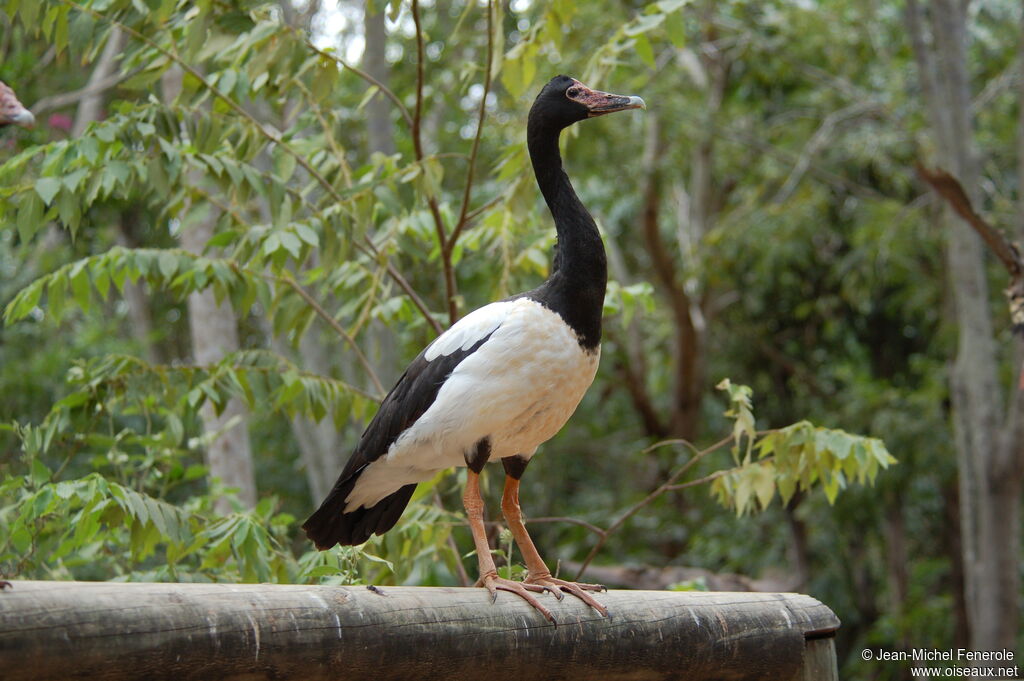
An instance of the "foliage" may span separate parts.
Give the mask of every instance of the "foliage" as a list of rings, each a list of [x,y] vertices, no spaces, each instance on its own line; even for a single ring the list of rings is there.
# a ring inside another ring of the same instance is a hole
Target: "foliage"
[[[656,2],[370,3],[388,14],[388,82],[373,84],[347,58],[359,30],[348,24],[333,48],[320,28],[298,25],[286,5],[257,1],[7,0],[0,71],[26,104],[81,89],[115,29],[126,39],[105,117],[74,137],[55,124],[0,137],[0,367],[0,571],[21,577],[452,583],[471,559],[459,509],[457,475],[423,484],[397,529],[357,549],[312,552],[296,525],[313,507],[295,442],[294,420],[331,421],[349,447],[400,368],[459,312],[532,286],[546,274],[555,236],[532,179],[523,141],[529,98],[555,72],[567,72],[599,88],[644,96],[648,114],[587,122],[564,141],[569,174],[604,232],[611,263],[601,375],[563,434],[546,445],[522,483],[527,513],[576,521],[530,524],[538,544],[559,559],[609,562],[697,566],[755,576],[808,567],[806,589],[841,613],[843,678],[895,678],[899,668],[864,664],[856,653],[865,646],[951,647],[956,566],[946,512],[955,489],[947,361],[954,345],[934,217],[909,169],[918,155],[923,122],[899,8],[891,2]],[[1019,7],[997,0],[976,5],[971,63],[987,84],[977,102],[991,213],[1008,221],[1016,212],[1016,102],[1011,87]],[[203,468],[199,409],[236,397],[248,405],[257,448],[261,504],[218,518],[212,502],[227,493]],[[207,289],[231,305],[240,321],[244,348],[208,366],[191,362],[183,302]],[[395,153],[373,151],[366,121],[370,101],[388,101]],[[900,593],[895,568],[882,559],[903,527],[911,588]],[[207,219],[215,234],[201,253],[181,249],[180,236]],[[147,339],[135,334],[133,290],[146,298],[155,330]],[[687,368],[684,307],[704,350],[699,362]],[[667,428],[684,407],[697,414],[695,434]],[[502,570],[518,573],[506,541],[498,541]],[[722,376],[727,403],[724,413],[712,390]],[[674,269],[662,277],[657,254],[667,254]],[[643,230],[652,210],[660,243]],[[311,346],[329,358],[323,366],[312,361]]]
[[[873,484],[879,471],[897,462],[880,439],[851,435],[841,430],[816,427],[806,420],[786,427],[756,434],[751,404],[751,390],[746,386],[735,386],[727,379],[718,386],[729,393],[731,407],[725,414],[733,418],[735,424],[732,438],[735,443],[736,467],[712,481],[711,492],[721,504],[734,508],[739,516],[755,509],[754,500],[762,511],[769,506],[777,491],[783,506],[788,505],[797,491],[808,491],[817,483],[821,484],[829,504],[834,504],[839,491],[846,488],[848,481]],[[740,444],[745,439],[748,445],[743,455],[739,456]]]

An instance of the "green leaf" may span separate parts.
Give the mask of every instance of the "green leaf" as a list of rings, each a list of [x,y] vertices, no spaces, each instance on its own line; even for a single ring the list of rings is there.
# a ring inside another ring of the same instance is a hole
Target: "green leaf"
[[[623,31],[626,36],[633,37],[649,31],[659,26],[665,20],[666,15],[662,13],[656,13],[638,17],[624,27]]]
[[[5,318],[8,324],[22,319],[30,313],[38,304],[42,295],[45,279],[39,279],[20,291],[8,305],[5,311]]]
[[[48,207],[51,204],[54,198],[60,190],[62,186],[62,182],[59,178],[51,177],[43,177],[36,180],[34,187],[37,194]]]
[[[47,483],[50,481],[52,474],[51,470],[38,458],[33,458],[31,465],[31,480],[37,485],[42,485]]]
[[[23,194],[19,204],[17,218],[17,226],[19,237],[23,243],[29,242],[34,235],[43,225],[44,204],[37,192]]]
[[[70,272],[70,283],[73,295],[80,308],[87,311],[90,306],[91,296],[91,290],[89,276],[87,268],[87,261],[81,260],[73,265]]]
[[[757,464],[753,467],[756,471],[755,478],[753,483],[754,491],[762,510],[767,509],[771,502],[774,496],[776,484],[775,479],[775,465],[770,461]]]
[[[287,183],[293,175],[296,167],[297,162],[294,155],[285,151],[281,151],[275,155],[274,162],[274,169],[275,175],[279,178],[281,182]]]
[[[672,44],[677,48],[684,48],[687,43],[686,27],[684,17],[682,12],[675,11],[667,14],[665,25],[666,32]]]
[[[654,52],[650,42],[645,35],[640,34],[635,38],[635,49],[637,54],[644,63],[650,68],[655,68],[656,64]]]
[[[159,269],[161,273],[166,280],[171,280],[174,276],[178,269],[178,259],[175,253],[169,251],[165,251],[160,253],[158,260]]]
[[[319,248],[319,238],[316,232],[312,228],[305,224],[301,223],[296,223],[294,226],[295,233],[302,241],[314,248]]]
[[[297,261],[300,257],[302,247],[302,243],[296,235],[288,231],[284,231],[279,234],[281,245],[287,250]]]
[[[47,288],[48,305],[51,316],[56,320],[60,319],[63,313],[65,300],[68,287],[68,282],[65,270],[60,270],[50,277]]]

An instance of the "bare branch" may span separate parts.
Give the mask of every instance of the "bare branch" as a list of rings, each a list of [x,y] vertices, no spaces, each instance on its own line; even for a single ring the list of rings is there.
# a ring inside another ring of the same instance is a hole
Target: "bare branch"
[[[733,469],[722,469],[706,476],[682,483],[671,485],[665,488],[666,491],[677,491],[701,485],[718,479],[733,472]],[[758,465],[773,458],[772,456],[768,456],[760,460],[751,465]]]
[[[943,169],[930,170],[918,162],[916,169],[918,173],[948,204],[963,220],[975,230],[989,248],[1003,264],[1011,278],[1010,284],[1004,292],[1009,301],[1011,321],[1015,331],[1024,332],[1024,260],[1018,247],[1008,239],[1004,233],[987,222],[975,211],[969,198],[958,179]]]
[[[601,537],[605,535],[606,531],[586,521],[575,518],[564,516],[546,516],[548,517],[530,518],[523,518],[523,523],[528,524],[560,523],[580,526]],[[485,526],[492,528],[502,528],[506,526],[505,521],[494,520],[496,521],[485,521]],[[461,526],[469,527],[468,520],[458,524]]]
[[[1018,277],[1024,270],[1024,263],[1018,250],[1001,231],[987,223],[974,209],[969,198],[958,179],[943,169],[930,170],[918,162],[915,167],[918,173],[948,204],[960,216],[974,229],[1003,264],[1011,276]]]
[[[587,568],[607,541],[608,537],[622,527],[627,520],[666,492],[672,490],[679,479],[702,459],[732,442],[734,438],[730,435],[707,448],[697,453],[671,475],[660,485],[641,500],[625,510],[606,530],[584,560],[576,576],[577,581],[581,578]],[[720,471],[723,475],[732,469]]]
[[[334,317],[327,313],[319,303],[288,273],[277,278],[294,290],[333,330],[347,342],[363,367],[381,397],[387,393],[372,366],[357,344],[354,339]]]
[[[641,225],[646,249],[651,260],[656,278],[669,299],[677,325],[683,325],[689,323],[690,298],[680,285],[674,262],[661,237],[659,221],[660,178],[658,165],[663,146],[660,142],[657,116],[651,115],[648,119],[648,132],[643,159],[643,167],[646,180],[641,218]]]
[[[990,79],[970,104],[972,112],[979,112],[989,105],[992,101],[1008,91],[1017,83],[1020,77],[1021,61],[1019,56],[1009,63],[999,75]]]
[[[427,197],[429,207],[434,223],[440,249],[445,286],[449,325],[458,320],[457,287],[444,223],[436,197],[431,195]],[[413,0],[411,9],[415,27],[417,50],[416,103],[412,121],[412,134],[416,159],[421,162],[425,157],[422,144],[421,125],[422,119],[425,53],[422,27],[420,17],[418,0]],[[447,252],[450,257],[444,257]]]
[[[633,358],[629,357],[628,353],[623,353],[622,357],[616,362],[615,367],[620,374],[632,401],[634,408],[640,416],[643,422],[645,432],[654,437],[666,437],[668,430],[662,422],[647,389],[647,385],[642,374],[633,365]]]
[[[450,257],[456,242],[466,225],[474,178],[474,173],[486,111],[486,105],[492,84],[491,79],[493,64],[494,40],[493,13],[494,14],[493,0],[488,0],[487,11],[487,53],[485,63],[484,88],[478,111],[477,126],[470,154],[462,202],[459,217],[450,237],[447,250],[447,257]]]
[[[60,109],[77,103],[84,99],[100,94],[118,85],[125,80],[136,74],[140,69],[136,69],[127,73],[114,73],[107,76],[78,90],[54,95],[42,98],[32,105],[31,110],[38,115],[43,113]]]
[[[749,133],[739,128],[731,128],[721,124],[716,126],[715,133],[720,137],[728,141],[746,146],[770,155],[785,162],[795,165],[800,159],[796,153],[764,141],[761,137]],[[860,198],[874,200],[885,198],[884,194],[870,186],[862,185],[823,167],[813,162],[808,162],[808,172],[828,184],[841,188],[851,194]]]
[[[411,12],[414,20],[417,51],[416,80],[416,97],[415,108],[412,120],[412,134],[417,160],[422,159],[424,155],[422,147],[421,130],[423,99],[423,88],[425,76],[424,71],[424,63],[425,59],[423,35],[419,11],[419,0],[412,0]]]
[[[440,334],[444,331],[444,327],[433,316],[423,301],[404,277],[373,243],[369,238],[365,236],[363,244],[353,242],[360,250],[370,253],[379,260],[384,260],[389,275],[410,299],[421,314],[436,332]]]
[[[874,101],[859,102],[830,113],[823,119],[819,127],[808,141],[786,180],[780,188],[773,199],[773,203],[783,203],[790,197],[810,167],[812,159],[830,142],[835,132],[841,125],[857,118],[875,115],[881,112],[881,106]]]
[[[463,223],[463,227],[464,229],[468,227],[481,215],[501,201],[504,197],[500,195],[492,198],[485,203],[467,214]]]
[[[316,46],[307,38],[302,39],[309,49],[324,57],[332,60],[359,77],[378,88],[380,92],[393,102],[410,128],[413,126],[413,118],[408,110],[394,92],[373,76],[365,71],[355,66],[350,64],[332,52],[328,52],[321,49]]]
[[[528,518],[524,518],[524,522],[528,524],[557,523],[573,524],[584,528],[600,537],[604,537],[607,532],[593,524],[579,519],[561,516],[547,516],[549,517]]]

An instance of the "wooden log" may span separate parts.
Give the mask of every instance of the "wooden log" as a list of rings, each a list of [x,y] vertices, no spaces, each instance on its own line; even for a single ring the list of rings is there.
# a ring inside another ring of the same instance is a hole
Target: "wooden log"
[[[599,594],[611,613],[607,620],[573,597],[543,596],[559,623],[553,626],[518,597],[501,592],[494,604],[484,589],[400,587],[377,588],[280,585],[109,583],[19,581],[0,593],[0,676],[9,681],[86,678],[91,679],[331,679],[418,680],[441,679],[533,680],[616,679],[835,681],[835,657],[832,637],[840,622],[828,608],[808,596],[793,594],[620,591]]]

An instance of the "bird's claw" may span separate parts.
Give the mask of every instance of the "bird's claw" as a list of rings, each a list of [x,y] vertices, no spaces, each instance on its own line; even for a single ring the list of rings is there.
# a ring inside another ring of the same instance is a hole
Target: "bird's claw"
[[[549,621],[553,624],[557,624],[551,612],[546,608],[534,597],[532,593],[541,593],[547,590],[545,586],[530,584],[501,578],[492,573],[481,577],[478,584],[487,588],[491,595],[492,604],[496,601],[498,591],[506,591],[518,595],[539,612]]]
[[[604,617],[608,617],[608,609],[586,592],[593,592],[608,591],[604,585],[572,582],[553,577],[549,574],[533,576],[529,574],[523,584],[538,586],[554,594],[561,600],[564,596],[562,592],[572,594],[597,611]]]

